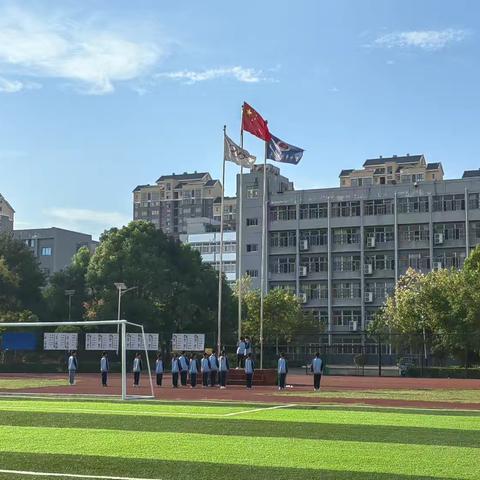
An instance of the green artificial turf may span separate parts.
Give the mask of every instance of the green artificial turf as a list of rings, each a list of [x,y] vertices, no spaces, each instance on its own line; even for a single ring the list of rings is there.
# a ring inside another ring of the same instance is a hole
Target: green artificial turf
[[[56,386],[60,385],[64,386],[68,383],[66,379],[50,379],[28,378],[4,378],[0,380],[0,390],[20,390],[30,388],[36,388]]]
[[[393,390],[382,389],[368,390],[329,390],[319,392],[293,391],[278,392],[274,394],[279,396],[316,397],[330,398],[367,399],[409,400],[414,401],[439,402],[464,403],[478,403],[480,406],[480,390],[468,389],[463,390],[449,389],[427,389],[405,390],[401,389]]]
[[[480,412],[439,411],[321,406],[312,408],[293,406],[271,409],[256,405],[223,405],[164,403],[123,403],[119,402],[0,399],[0,469],[77,474],[153,478],[165,480],[196,479],[276,479],[400,480],[453,479],[480,479]],[[14,474],[0,473],[0,479],[35,478]]]

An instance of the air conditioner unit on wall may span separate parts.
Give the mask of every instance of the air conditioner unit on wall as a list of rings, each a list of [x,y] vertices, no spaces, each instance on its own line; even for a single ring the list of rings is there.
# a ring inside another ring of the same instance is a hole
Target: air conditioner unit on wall
[[[365,292],[364,297],[364,302],[367,303],[372,303],[373,301],[373,292]]]
[[[375,237],[368,237],[367,240],[367,247],[372,248],[374,248],[376,245],[376,241]]]
[[[373,265],[371,264],[365,264],[364,267],[364,273],[365,275],[369,275],[373,273]]]
[[[299,276],[302,277],[306,277],[308,273],[308,269],[307,266],[300,266],[299,269]]]
[[[437,245],[443,244],[444,242],[444,234],[442,233],[435,233],[434,238],[434,243]]]
[[[300,241],[300,251],[307,251],[309,248],[309,244],[307,239],[305,239]]]
[[[301,303],[306,303],[307,301],[307,294],[302,292],[303,293],[299,293],[298,297]]]
[[[443,266],[442,262],[434,262],[433,265],[433,270],[438,270],[443,268]]]

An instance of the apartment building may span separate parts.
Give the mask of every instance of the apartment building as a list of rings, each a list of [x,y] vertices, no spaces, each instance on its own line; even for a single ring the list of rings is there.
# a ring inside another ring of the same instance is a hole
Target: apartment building
[[[163,175],[152,185],[138,185],[133,192],[133,217],[136,221],[140,219],[152,222],[166,234],[178,238],[180,234],[188,234],[188,223],[214,223],[214,205],[219,203],[219,199],[222,194],[222,186],[220,181],[212,178],[208,172],[186,173],[180,174]]]
[[[423,155],[415,155],[417,166],[410,168],[399,167],[405,157],[392,157],[384,164],[385,159],[367,160],[366,167],[385,168],[385,181],[378,181],[374,169],[372,181],[357,183],[353,179],[365,178],[342,173],[340,178],[346,182],[342,187],[305,190],[295,190],[287,178],[281,176],[279,169],[267,164],[267,188],[268,210],[266,266],[268,287],[288,289],[300,296],[306,309],[333,334],[349,333],[349,342],[357,331],[359,337],[387,296],[394,288],[396,280],[410,267],[423,272],[440,268],[461,267],[470,250],[480,243],[480,171],[466,171],[461,179],[444,180],[441,163],[427,164]],[[242,255],[242,274],[249,273],[253,280],[253,286],[260,289],[263,166],[257,166],[243,176],[243,226],[238,255]],[[391,168],[397,180],[389,183],[389,165],[394,161],[398,169]],[[408,170],[410,181],[402,179]],[[418,171],[420,166],[424,169],[422,177]]]
[[[16,239],[24,241],[31,250],[39,262],[41,269],[46,276],[49,276],[64,269],[70,265],[73,257],[80,248],[85,246],[89,248],[93,253],[99,243],[93,240],[91,235],[53,227],[49,228],[14,230],[13,234]]]
[[[14,223],[14,216],[15,212],[13,208],[5,198],[0,194],[0,234],[5,233],[9,233],[13,231]]]

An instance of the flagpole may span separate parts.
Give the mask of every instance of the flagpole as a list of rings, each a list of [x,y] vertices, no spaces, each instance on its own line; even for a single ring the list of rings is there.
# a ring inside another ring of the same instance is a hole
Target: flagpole
[[[222,297],[223,275],[223,244],[224,222],[224,202],[225,180],[225,153],[223,156],[222,181],[221,213],[220,218],[221,223],[220,228],[220,250],[219,265],[218,276],[219,280],[218,287],[218,323],[217,344],[217,348],[219,355],[221,352],[221,327],[222,305]],[[226,132],[226,126],[224,126],[224,139]]]
[[[242,293],[243,295],[242,286],[242,243],[243,221],[243,165],[240,166],[239,195],[239,208],[237,225],[238,225],[237,235],[238,269],[238,282],[237,286],[238,290],[238,341],[240,341],[242,333]],[[241,128],[240,137],[240,145],[242,149],[244,145],[243,128]],[[242,107],[242,116],[243,114],[243,105]]]
[[[267,185],[266,178],[267,154],[268,142],[265,142],[264,169],[263,167],[263,209],[262,232],[262,241],[261,264],[261,277],[260,281],[261,285],[260,292],[260,343],[260,369],[263,369],[263,332],[264,310],[265,280],[267,275],[265,266],[266,256],[266,232],[267,212],[266,203],[267,199],[266,192]]]

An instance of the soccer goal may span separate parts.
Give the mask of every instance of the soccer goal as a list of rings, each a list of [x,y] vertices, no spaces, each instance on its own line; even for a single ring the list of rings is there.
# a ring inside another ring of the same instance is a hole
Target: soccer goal
[[[118,397],[123,400],[155,398],[149,355],[154,350],[158,350],[158,334],[146,334],[142,325],[123,320],[103,320],[99,321],[33,322],[0,323],[0,395],[63,396],[99,396]]]

